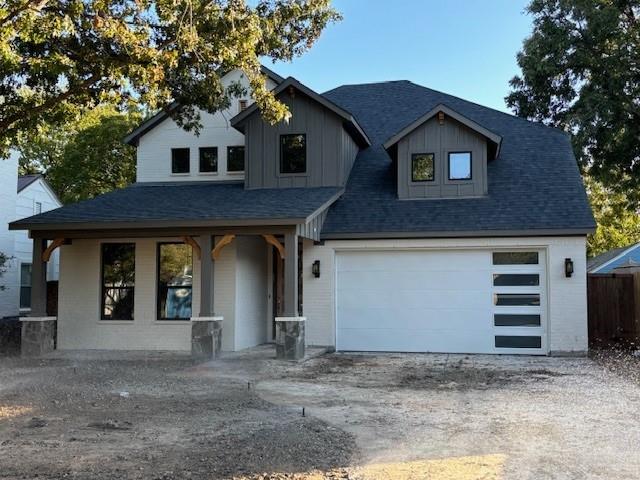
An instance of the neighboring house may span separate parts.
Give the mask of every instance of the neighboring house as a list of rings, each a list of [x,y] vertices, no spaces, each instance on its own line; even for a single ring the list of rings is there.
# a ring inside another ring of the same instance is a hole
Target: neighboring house
[[[599,274],[633,272],[640,271],[640,242],[628,246],[614,249],[613,249],[592,258],[588,259],[588,273],[595,273]]]
[[[0,161],[0,251],[9,256],[8,270],[0,280],[0,284],[6,287],[0,293],[0,318],[17,316],[30,310],[32,250],[33,244],[26,231],[8,231],[8,225],[10,221],[43,213],[61,207],[61,203],[42,175],[18,176],[18,155],[13,152],[9,159]],[[58,252],[54,252],[47,266],[47,280],[57,280],[59,265]]]
[[[568,134],[405,81],[342,86],[320,95],[292,78],[284,79],[265,69],[272,89],[293,113],[289,123],[265,124],[249,96],[234,103],[229,111],[204,116],[200,137],[183,131],[165,114],[157,114],[125,139],[139,150],[136,185],[11,224],[13,229],[29,229],[40,252],[48,240],[55,240],[61,250],[58,347],[62,349],[135,349],[190,350],[191,318],[223,316],[223,350],[237,350],[272,340],[275,317],[306,318],[306,344],[331,346],[339,350],[543,354],[587,351],[586,262],[585,239],[595,226]],[[247,81],[237,72],[230,72],[223,81]]]

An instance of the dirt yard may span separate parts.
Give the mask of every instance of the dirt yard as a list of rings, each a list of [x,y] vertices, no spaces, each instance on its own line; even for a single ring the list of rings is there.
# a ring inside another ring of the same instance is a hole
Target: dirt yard
[[[327,355],[297,364],[272,360],[272,346],[231,355],[218,362],[195,366],[187,358],[166,354],[147,355],[94,353],[62,354],[43,360],[0,359],[0,478],[150,479],[331,478],[376,479],[564,479],[640,479],[640,383],[636,374],[640,361],[600,356],[597,361],[578,359],[444,355]]]

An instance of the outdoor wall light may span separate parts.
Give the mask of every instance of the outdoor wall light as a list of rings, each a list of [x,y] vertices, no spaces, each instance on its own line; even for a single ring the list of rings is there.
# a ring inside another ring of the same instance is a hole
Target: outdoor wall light
[[[320,276],[320,262],[319,260],[315,260],[312,265],[312,272],[315,278],[319,278]]]
[[[574,272],[574,264],[571,258],[565,258],[564,267],[565,265],[565,275],[567,278],[571,277]]]

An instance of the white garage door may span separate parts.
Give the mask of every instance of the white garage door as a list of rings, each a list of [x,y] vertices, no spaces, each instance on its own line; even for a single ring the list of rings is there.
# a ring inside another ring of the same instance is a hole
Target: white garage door
[[[512,353],[543,354],[547,353],[546,340],[544,251],[516,251],[457,250],[453,251],[361,251],[339,252],[336,257],[337,266],[337,350],[348,351],[443,352],[454,353]]]

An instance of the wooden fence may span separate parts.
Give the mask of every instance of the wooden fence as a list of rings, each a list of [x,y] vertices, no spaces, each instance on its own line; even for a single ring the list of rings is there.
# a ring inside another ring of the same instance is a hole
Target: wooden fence
[[[587,279],[588,301],[588,319],[589,341],[592,347],[607,346],[616,344],[624,346],[637,345],[640,337],[640,273],[626,273],[624,274],[589,274]]]

